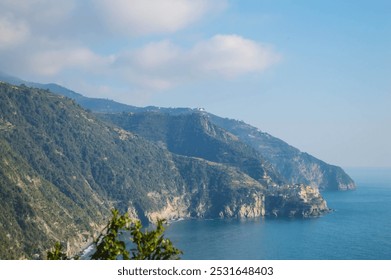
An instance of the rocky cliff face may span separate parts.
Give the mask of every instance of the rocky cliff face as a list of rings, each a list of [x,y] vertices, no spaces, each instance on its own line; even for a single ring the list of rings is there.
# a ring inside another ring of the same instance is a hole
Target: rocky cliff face
[[[207,114],[212,122],[237,136],[240,140],[249,145],[261,153],[264,158],[274,166],[274,167],[284,179],[291,184],[305,184],[321,190],[350,190],[355,189],[355,182],[344,172],[342,168],[328,164],[318,159],[291,146],[283,141],[250,125],[236,120],[221,118],[211,114]]]
[[[235,168],[227,166],[223,164],[212,162],[194,157],[190,162],[186,157],[178,156],[176,160],[179,171],[186,182],[187,188],[186,193],[188,196],[190,216],[199,218],[234,217],[256,217],[263,216],[264,212],[264,194],[266,186],[257,181],[246,174]],[[190,174],[199,174],[196,177]]]
[[[96,116],[106,121],[115,124],[128,131],[132,132],[167,148],[170,152],[184,156],[200,158],[209,161],[219,163],[236,168],[258,181],[265,183],[264,178],[269,178],[271,184],[282,184],[284,180],[271,164],[264,160],[263,156],[252,147],[240,141],[238,137],[214,124],[210,121],[208,116],[198,113],[173,115],[165,113],[153,112],[144,112],[140,113],[100,114]]]
[[[225,174],[242,173],[242,177],[238,182],[251,182],[253,192],[248,193],[248,185],[244,196],[240,195],[240,191],[229,196],[237,199],[228,201],[225,205],[221,205],[219,209],[212,212],[212,216],[229,217],[257,217],[265,215],[282,216],[318,216],[328,211],[327,205],[319,192],[318,188],[302,184],[293,184],[289,181],[285,181],[272,165],[265,161],[263,155],[251,147],[242,143],[237,136],[213,124],[208,115],[195,113],[177,114],[171,114],[155,112],[143,112],[141,113],[104,114],[99,114],[100,118],[113,123],[162,145],[172,152],[183,156],[196,158],[202,163],[208,163],[215,168],[225,168]],[[220,181],[216,184],[212,182],[197,181],[197,185],[209,185],[209,195],[214,192],[213,186],[224,186],[217,194],[230,190],[234,180],[228,180],[229,183]],[[198,217],[211,216],[208,200],[201,196],[202,207],[189,207],[197,210],[195,215],[188,215]],[[184,178],[192,178],[191,174],[182,174]],[[216,178],[216,174],[211,174],[206,178]],[[192,170],[195,168],[187,166],[184,170]],[[221,197],[218,201],[222,202],[225,198]],[[187,183],[192,186],[192,181]]]
[[[185,182],[184,186],[175,194],[170,194],[158,191],[147,193],[147,196],[157,204],[162,206],[155,210],[149,210],[145,212],[145,216],[149,221],[153,222],[157,219],[161,219],[174,220],[182,218],[231,218],[260,217],[265,215],[265,192],[266,188],[262,184],[234,168],[197,158],[191,158],[180,156],[175,156],[175,165]]]
[[[329,212],[330,210],[327,206],[326,201],[322,197],[318,189],[303,185],[291,185],[277,188],[270,192],[266,201],[266,214],[277,217],[281,216],[288,217],[310,217],[319,216]]]
[[[74,251],[91,239],[92,234],[106,224],[110,208],[116,207],[145,222],[161,218],[173,219],[195,217],[201,218],[244,217],[259,217],[269,213],[267,204],[277,210],[294,200],[297,208],[301,209],[311,205],[311,200],[296,199],[294,195],[286,196],[285,204],[272,201],[274,193],[269,191],[278,185],[279,175],[248,146],[240,142],[236,137],[213,125],[207,119],[195,118],[190,137],[177,144],[171,143],[178,150],[174,154],[163,141],[149,141],[130,130],[103,122],[76,104],[73,100],[52,94],[47,91],[0,83],[0,231],[0,259],[43,257],[42,252],[49,248],[57,240],[69,240],[69,250]],[[203,139],[199,144],[192,138],[198,134]],[[280,209],[279,216],[289,212]],[[302,212],[307,216],[313,212]],[[182,129],[189,129],[184,124]]]

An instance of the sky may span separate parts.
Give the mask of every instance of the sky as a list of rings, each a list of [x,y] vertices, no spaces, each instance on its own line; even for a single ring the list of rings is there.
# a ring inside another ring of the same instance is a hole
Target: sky
[[[219,116],[242,120],[287,142],[292,145],[329,163],[346,167],[391,167],[391,1],[385,0],[241,0],[0,0],[0,71],[30,81],[45,83],[54,82],[87,96],[105,98],[136,106],[200,107]]]

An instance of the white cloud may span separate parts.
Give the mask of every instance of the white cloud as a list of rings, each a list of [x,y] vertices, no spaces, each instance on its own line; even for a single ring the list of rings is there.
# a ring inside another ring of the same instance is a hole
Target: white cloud
[[[276,63],[279,57],[274,50],[255,41],[236,35],[218,35],[186,47],[180,45],[168,39],[147,43],[138,48],[130,47],[133,43],[140,44],[136,35],[148,35],[158,33],[171,33],[185,28],[204,17],[212,11],[224,8],[226,0],[90,0],[82,1],[70,0],[66,1],[48,0],[0,0],[0,71],[37,81],[64,81],[69,85],[71,80],[80,80],[82,76],[88,81],[95,81],[101,89],[107,84],[120,84],[121,88],[127,87],[140,92],[153,92],[160,90],[169,89],[181,84],[201,81],[213,78],[233,79],[239,76],[262,71]],[[111,29],[113,34],[107,33]]]
[[[0,0],[0,49],[12,47],[23,47],[27,45],[33,48],[39,40],[57,37],[64,37],[62,30],[66,30],[69,22],[71,23],[72,13],[76,7],[75,0],[60,1],[52,0]]]
[[[126,73],[126,78],[133,83],[154,89],[166,89],[185,82],[209,79],[212,78],[234,79],[239,76],[251,73],[260,72],[270,67],[278,62],[280,57],[271,47],[267,47],[254,41],[235,35],[217,35],[209,39],[196,44],[189,49],[185,49],[167,40],[148,44],[140,49],[125,53],[117,56],[114,67],[121,72]]]
[[[113,32],[117,33],[137,35],[156,33],[171,33],[182,29],[195,22],[208,12],[223,6],[225,1],[219,0],[212,1],[202,0],[98,0],[96,6],[101,16]]]
[[[177,60],[180,60],[182,55],[182,50],[177,46],[167,40],[162,41],[150,43],[144,47],[134,52],[133,56],[136,63],[141,67],[147,70],[167,70],[167,66]],[[164,67],[166,69],[160,69]]]
[[[60,1],[56,0],[2,0],[0,3],[0,13],[5,12],[12,14],[19,17],[27,22],[29,22],[33,25],[39,23],[44,24],[48,24],[52,25],[60,22],[70,17],[72,11],[76,8],[76,4],[75,0]]]
[[[191,58],[195,64],[199,67],[199,70],[209,74],[221,75],[228,78],[251,72],[255,72],[264,70],[279,61],[279,55],[270,48],[256,42],[237,35],[217,35],[206,41],[197,44],[190,52]]]
[[[25,41],[28,37],[30,32],[28,27],[26,23],[21,21],[17,21],[8,17],[0,17],[0,50],[9,48],[19,44]]]
[[[100,71],[104,71],[105,68],[110,65],[111,59],[110,57],[102,57],[83,47],[77,47],[73,48],[68,48],[47,50],[33,54],[27,60],[28,67],[35,70],[38,74],[45,76],[54,76],[65,70],[71,69],[78,71],[88,71],[91,73],[96,73]]]

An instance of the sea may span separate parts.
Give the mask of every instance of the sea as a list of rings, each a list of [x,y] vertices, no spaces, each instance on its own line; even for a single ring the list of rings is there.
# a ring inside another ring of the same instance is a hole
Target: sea
[[[171,239],[174,245],[184,252],[180,259],[191,260],[391,260],[391,169],[371,169],[345,169],[356,183],[357,189],[353,191],[339,192],[324,192],[323,195],[329,206],[334,211],[321,217],[304,219],[274,218],[242,219],[186,220],[171,223],[167,228],[165,236]]]

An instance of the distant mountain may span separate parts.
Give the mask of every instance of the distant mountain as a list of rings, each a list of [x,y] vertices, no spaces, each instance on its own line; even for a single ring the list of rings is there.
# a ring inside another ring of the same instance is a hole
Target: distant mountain
[[[85,108],[95,111],[102,112],[119,112],[132,110],[133,111],[137,111],[137,107],[132,106],[119,103],[112,100],[96,98],[89,98],[82,95],[64,87],[53,83],[45,84],[26,81],[0,72],[0,81],[15,85],[25,85],[30,87],[48,90],[53,93],[61,95],[72,99]]]
[[[231,119],[223,118],[210,114],[208,114],[210,121],[235,135],[243,142],[249,145],[261,153],[264,158],[274,166],[277,171],[281,174],[284,179],[290,183],[300,183],[312,186],[317,187],[321,190],[350,190],[355,189],[355,182],[344,172],[342,168],[328,164],[318,159],[291,146],[285,142],[243,122]]]
[[[188,136],[183,141],[192,143],[179,143],[174,146],[179,150],[175,153],[165,144],[149,140],[131,131],[97,118],[95,114],[88,112],[71,99],[53,94],[46,90],[0,83],[0,259],[31,258],[42,258],[42,252],[52,246],[54,240],[68,240],[67,249],[74,252],[90,241],[93,234],[104,225],[108,217],[110,208],[116,207],[146,222],[161,218],[171,219],[197,217],[257,217],[265,215],[286,216],[316,216],[328,211],[327,205],[317,190],[303,185],[289,185],[282,182],[280,175],[251,148],[200,115],[178,116],[178,123],[183,123],[182,130],[178,130],[178,135]],[[213,144],[209,148],[194,142],[198,132],[206,145]],[[193,131],[187,131],[187,119],[195,121]]]

